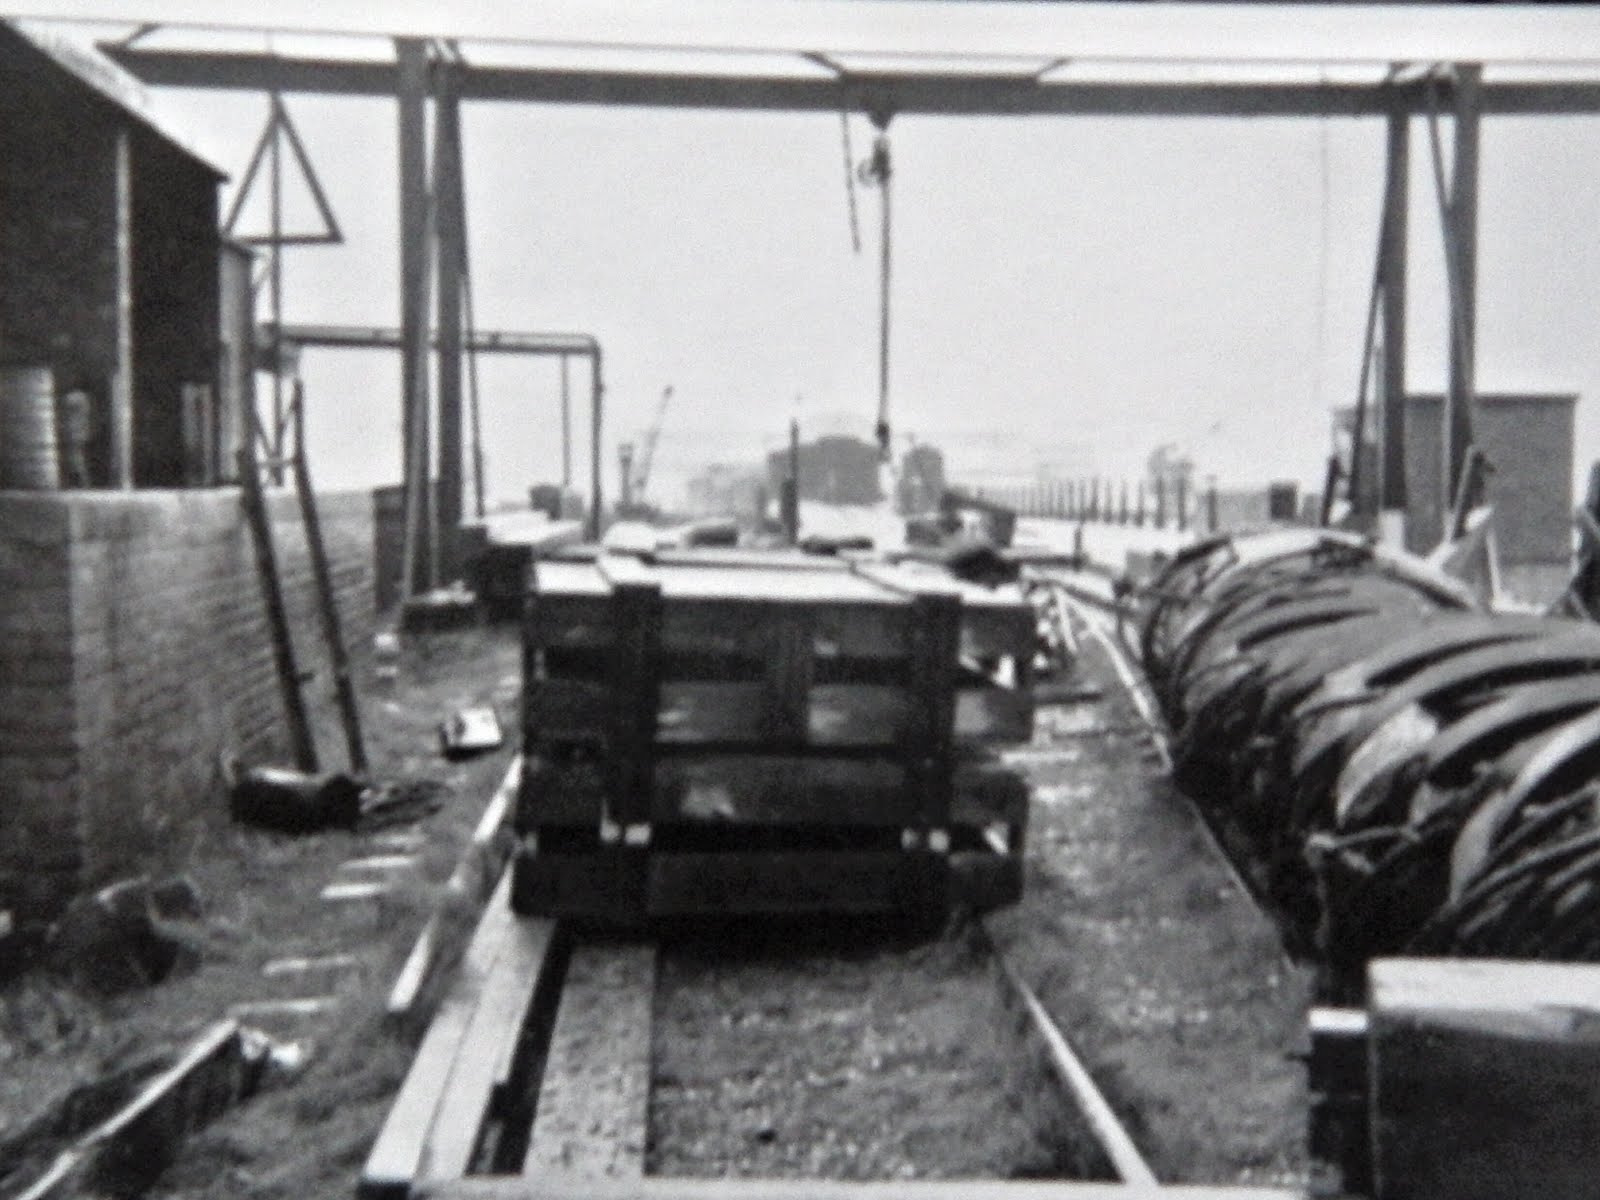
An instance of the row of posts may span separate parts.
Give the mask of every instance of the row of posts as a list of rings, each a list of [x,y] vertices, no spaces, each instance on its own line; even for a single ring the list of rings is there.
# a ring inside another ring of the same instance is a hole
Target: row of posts
[[[1064,519],[1130,526],[1186,531],[1203,521],[1208,532],[1215,532],[1219,526],[1217,488],[1214,480],[1197,495],[1183,476],[1133,483],[1106,479],[1064,480],[1015,485],[978,487],[973,491],[979,498],[1009,507],[1022,516]]]

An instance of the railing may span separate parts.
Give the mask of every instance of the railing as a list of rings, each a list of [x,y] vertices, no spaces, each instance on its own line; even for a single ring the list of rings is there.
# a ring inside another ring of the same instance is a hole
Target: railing
[[[1204,528],[1208,533],[1218,530],[1218,492],[1214,483],[1197,494],[1183,480],[1130,483],[1097,478],[1049,481],[1027,484],[978,486],[967,489],[973,496],[1014,509],[1020,516],[1063,519],[1085,522],[1185,531]]]

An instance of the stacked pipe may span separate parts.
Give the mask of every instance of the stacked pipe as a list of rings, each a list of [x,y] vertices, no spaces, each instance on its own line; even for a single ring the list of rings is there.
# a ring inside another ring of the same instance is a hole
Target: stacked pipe
[[[1252,849],[1264,885],[1288,918],[1292,948],[1318,957],[1335,998],[1358,993],[1364,964],[1375,954],[1404,953],[1588,960],[1600,958],[1600,627],[1570,619],[1485,613],[1463,587],[1416,558],[1375,547],[1357,536],[1324,530],[1295,530],[1202,542],[1178,555],[1147,590],[1140,637],[1143,663],[1172,729],[1176,780]]]

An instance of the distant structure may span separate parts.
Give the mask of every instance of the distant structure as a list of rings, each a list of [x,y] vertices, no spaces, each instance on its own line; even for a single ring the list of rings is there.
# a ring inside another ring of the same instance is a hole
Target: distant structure
[[[926,513],[936,509],[947,484],[944,456],[936,447],[926,444],[912,445],[902,457],[898,485],[897,506],[901,513]]]
[[[800,499],[833,504],[856,505],[874,504],[883,498],[878,479],[879,465],[878,450],[872,443],[849,436],[826,436],[800,446],[798,488]],[[767,477],[770,494],[778,494],[789,473],[789,452],[781,449],[767,456]]]
[[[1512,594],[1532,602],[1548,601],[1560,592],[1571,570],[1575,394],[1478,393],[1471,410],[1474,436],[1490,467],[1485,496],[1495,510],[1496,542],[1505,585]],[[1444,398],[1438,394],[1411,394],[1405,406],[1406,548],[1424,554],[1440,542],[1452,504],[1445,485]],[[1363,439],[1358,497],[1364,512],[1376,509],[1377,448],[1370,428]],[[1348,469],[1354,410],[1346,408],[1334,413],[1335,444]]]
[[[767,492],[761,472],[753,467],[727,464],[712,464],[690,479],[687,485],[687,499],[690,512],[697,516],[738,516],[759,514],[764,507]]]

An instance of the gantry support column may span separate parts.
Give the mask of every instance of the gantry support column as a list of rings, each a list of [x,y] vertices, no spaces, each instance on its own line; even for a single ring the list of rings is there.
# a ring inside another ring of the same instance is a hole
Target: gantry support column
[[[430,436],[428,414],[429,328],[427,298],[429,234],[426,108],[428,89],[428,67],[426,41],[413,38],[397,38],[401,265],[401,364],[403,471],[406,529],[402,595],[409,597],[431,586],[433,564],[428,553],[431,536]]]
[[[458,66],[444,61],[437,68],[434,177],[433,183],[438,241],[438,430],[439,476],[438,521],[440,576],[445,582],[457,578],[462,568],[459,531],[463,508],[462,309],[463,277],[466,260]]]
[[[1379,485],[1379,529],[1384,538],[1399,546],[1403,540],[1407,498],[1405,445],[1407,253],[1410,116],[1399,110],[1388,116],[1386,170],[1380,251],[1379,282],[1382,297],[1381,458]]]
[[[1468,449],[1472,442],[1472,413],[1475,391],[1475,318],[1479,153],[1482,69],[1480,64],[1457,64],[1455,71],[1454,156],[1448,211],[1447,251],[1450,255],[1451,356],[1449,361],[1447,426],[1450,493],[1446,505],[1458,492]]]

